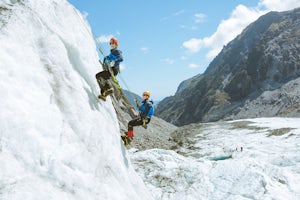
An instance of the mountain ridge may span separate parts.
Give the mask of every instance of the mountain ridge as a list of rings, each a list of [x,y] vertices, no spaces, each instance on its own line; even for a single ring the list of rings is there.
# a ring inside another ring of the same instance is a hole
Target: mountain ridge
[[[192,78],[191,84],[185,85],[184,89],[179,89],[174,96],[168,97],[161,101],[157,107],[157,116],[167,121],[179,126],[191,123],[216,121],[226,119],[234,118],[234,114],[244,106],[246,101],[251,101],[256,99],[265,91],[269,91],[278,89],[290,81],[300,76],[300,58],[299,54],[300,50],[300,8],[289,11],[279,12],[271,12],[264,15],[244,29],[240,35],[223,47],[223,49],[209,65],[206,71],[201,75]],[[287,112],[284,116],[288,116]]]

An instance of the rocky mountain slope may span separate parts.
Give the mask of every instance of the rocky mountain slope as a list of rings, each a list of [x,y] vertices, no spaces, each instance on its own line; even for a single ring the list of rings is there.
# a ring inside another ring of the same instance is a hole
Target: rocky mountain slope
[[[171,133],[178,128],[172,124],[165,121],[157,117],[153,116],[151,120],[146,129],[140,126],[134,127],[134,131],[135,135],[132,145],[130,147],[139,150],[137,151],[155,148],[169,149],[176,145],[175,141],[171,139]],[[113,105],[116,111],[120,128],[121,133],[127,131],[127,126],[128,122],[138,116],[138,110],[135,106],[135,104],[132,98],[137,98],[140,102],[141,97],[133,93],[129,94],[129,91],[124,90],[120,90],[116,84],[112,84],[114,87],[115,91],[113,95],[111,95]]]
[[[261,17],[256,21],[248,26],[241,34],[223,48],[219,55],[211,62],[204,74],[192,78],[184,82],[178,89],[175,95],[167,98],[160,102],[156,110],[158,116],[176,125],[183,125],[196,122],[204,122],[215,121],[223,119],[229,119],[249,117],[255,116],[259,117],[268,116],[300,116],[299,102],[297,87],[288,87],[299,83],[297,79],[300,74],[300,8],[289,11],[283,12],[271,12]],[[282,97],[286,96],[289,100],[291,106],[287,106],[279,108],[283,103]],[[269,101],[265,101],[263,107],[260,99],[265,98],[272,93],[273,98]],[[247,108],[260,106],[261,113],[251,109],[246,112]],[[277,110],[281,112],[265,112],[263,108],[271,108]]]

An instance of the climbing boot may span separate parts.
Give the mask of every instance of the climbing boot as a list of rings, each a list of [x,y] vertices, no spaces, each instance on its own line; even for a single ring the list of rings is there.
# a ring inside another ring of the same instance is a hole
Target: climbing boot
[[[131,143],[133,139],[134,138],[130,137],[132,138],[128,137],[127,133],[128,132],[124,133],[121,135],[121,139],[123,140],[125,146],[128,147],[130,144],[131,146]]]
[[[145,129],[147,129],[147,124],[141,126]]]
[[[98,95],[98,98],[104,100],[102,101],[106,101],[106,97],[110,94],[113,93],[114,89],[112,88],[108,88],[110,89],[105,90],[102,94]]]
[[[115,91],[114,90],[113,88],[108,88],[110,89],[105,90],[102,95],[106,97],[107,96],[110,94],[111,94]]]
[[[101,94],[97,96],[99,97],[97,98],[104,100],[102,101],[106,101],[106,96],[105,96]]]

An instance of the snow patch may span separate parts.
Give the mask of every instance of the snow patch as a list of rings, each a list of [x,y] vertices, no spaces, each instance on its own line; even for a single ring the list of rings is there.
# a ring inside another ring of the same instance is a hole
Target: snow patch
[[[178,129],[176,132],[181,132],[182,137],[187,137],[176,151],[178,152],[155,149],[142,152],[131,152],[131,158],[134,164],[136,170],[140,175],[156,199],[162,200],[201,199],[239,199],[243,200],[250,199],[290,199],[295,200],[300,198],[300,188],[299,184],[300,178],[300,158],[299,153],[300,147],[299,143],[300,133],[300,119],[296,118],[260,118],[255,119],[239,120],[234,121],[213,123],[188,125]],[[285,130],[280,134],[270,134],[279,130]]]

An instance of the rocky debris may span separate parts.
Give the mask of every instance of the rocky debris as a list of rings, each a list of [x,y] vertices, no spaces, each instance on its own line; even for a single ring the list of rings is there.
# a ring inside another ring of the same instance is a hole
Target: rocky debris
[[[132,145],[132,147],[137,149],[139,150],[143,150],[156,148],[163,149],[170,149],[176,144],[173,140],[171,136],[171,133],[177,129],[177,127],[161,119],[154,116],[151,120],[146,129],[140,126],[138,127],[134,127],[135,135]]]
[[[143,128],[144,127],[138,126],[134,127],[134,135],[135,133],[134,139],[130,147],[136,149],[140,151],[153,148],[168,149],[172,148],[175,144],[171,137],[171,133],[178,128],[172,124],[165,121],[157,117],[153,116],[150,123],[147,125],[147,129]],[[120,135],[127,131],[127,126],[128,122],[138,116],[138,112],[137,110],[128,99],[131,99],[128,96],[128,91],[123,92],[120,88],[118,88],[117,84],[113,84],[114,86],[114,91],[115,91],[113,95],[111,95],[114,108],[115,108],[120,128]],[[136,94],[133,96],[137,96]]]
[[[282,87],[278,89],[271,91],[266,91],[262,93],[259,97],[253,100],[248,100],[243,107],[239,108],[237,113],[225,119],[227,119],[254,118],[259,117],[257,116],[264,117],[278,116],[291,117],[296,117],[300,115],[300,78],[291,81],[286,84]]]

